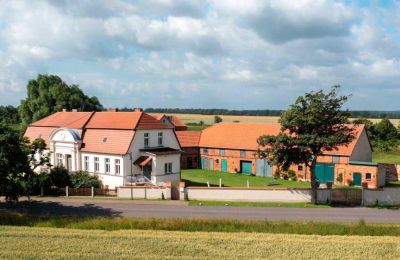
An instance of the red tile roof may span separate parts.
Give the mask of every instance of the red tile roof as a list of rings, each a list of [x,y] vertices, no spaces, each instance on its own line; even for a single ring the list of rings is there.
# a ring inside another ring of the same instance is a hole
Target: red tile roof
[[[148,114],[144,113],[142,113],[142,116],[136,127],[136,129],[171,129],[172,127],[165,125],[160,121],[156,119],[152,116]]]
[[[257,150],[258,147],[257,138],[263,135],[277,135],[280,131],[280,123],[233,123],[223,122],[214,125],[202,131],[199,144],[200,147],[210,147],[234,149]],[[361,134],[364,129],[364,125],[355,126],[355,138],[349,145],[338,147],[338,150],[328,151],[324,152],[324,154],[335,155],[351,155],[358,140]]]
[[[180,129],[187,129],[187,125],[180,119],[175,115],[174,115],[157,114],[153,115],[152,116],[158,120],[160,120],[164,117],[170,118],[171,123],[177,128]]]
[[[201,134],[201,131],[177,131],[176,134],[178,139],[181,146],[182,147],[198,147],[199,145],[200,138]]]
[[[81,150],[83,152],[87,152],[102,153],[123,155],[127,153],[135,132],[131,130],[115,130],[93,129],[87,129],[83,137],[83,144]]]
[[[93,112],[57,112],[55,113],[35,122],[29,125],[31,126],[35,126],[56,127],[60,127],[73,128],[78,129],[83,128],[90,118]]]
[[[44,139],[48,147],[49,143],[49,139],[51,134],[56,128],[57,127],[43,127],[29,126],[26,131],[24,136],[29,138],[30,142],[31,142],[37,138],[41,138]]]

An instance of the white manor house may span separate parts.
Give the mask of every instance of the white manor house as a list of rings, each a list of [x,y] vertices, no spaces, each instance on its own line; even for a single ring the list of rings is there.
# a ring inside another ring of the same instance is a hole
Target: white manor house
[[[129,185],[135,185],[149,183],[156,185],[162,185],[166,182],[172,182],[173,186],[179,182],[181,170],[180,166],[181,148],[173,127],[140,110],[133,112],[118,112],[114,110],[103,112],[78,112],[74,110],[70,112],[63,110],[33,123],[26,129],[25,136],[32,140],[43,137],[51,154],[51,165],[62,165],[72,172],[82,170],[98,175],[104,186],[111,188]]]

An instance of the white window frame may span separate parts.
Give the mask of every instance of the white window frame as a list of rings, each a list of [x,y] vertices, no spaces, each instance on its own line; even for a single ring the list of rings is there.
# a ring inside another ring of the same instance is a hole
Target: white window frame
[[[163,146],[163,132],[158,132],[158,146]]]
[[[110,158],[105,158],[104,161],[105,169],[105,173],[110,174],[111,172],[110,162]]]
[[[84,156],[84,169],[85,171],[89,171],[89,165],[90,161],[89,160],[89,156]]]
[[[64,164],[63,162],[64,158],[63,154],[59,153],[57,153],[56,156],[57,166],[63,166]]]
[[[144,147],[147,148],[150,146],[150,133],[144,133]]]
[[[99,157],[94,157],[94,172],[99,172]]]
[[[170,163],[165,163],[164,166],[164,173],[166,174],[170,174],[174,173],[172,171],[172,162],[168,162]]]
[[[120,170],[120,159],[116,159],[114,160],[115,164],[115,173],[116,175],[120,175],[121,171]]]

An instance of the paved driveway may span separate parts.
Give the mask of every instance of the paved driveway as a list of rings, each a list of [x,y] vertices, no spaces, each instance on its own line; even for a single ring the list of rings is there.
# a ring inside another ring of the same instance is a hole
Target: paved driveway
[[[256,220],[287,220],[308,221],[353,222],[363,219],[367,222],[375,222],[400,223],[400,210],[361,208],[287,208],[253,207],[211,206],[188,206],[186,202],[176,201],[137,201],[106,199],[45,198],[43,199],[37,199],[32,202],[22,201],[16,206],[12,207],[8,206],[4,203],[0,203],[0,211],[12,211],[35,214],[68,215],[95,216],[119,216],[142,217],[172,217],[185,218],[189,217],[200,218],[225,219]]]

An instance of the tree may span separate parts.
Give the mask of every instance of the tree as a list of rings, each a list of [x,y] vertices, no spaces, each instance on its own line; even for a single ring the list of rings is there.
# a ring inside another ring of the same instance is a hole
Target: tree
[[[219,123],[223,121],[223,120],[220,116],[216,115],[215,115],[214,119],[214,123]]]
[[[37,168],[41,166],[51,167],[52,166],[50,162],[50,154],[46,149],[46,144],[44,139],[40,138],[36,138],[33,142],[28,144],[29,152],[28,156],[29,162],[30,165],[33,171]],[[30,142],[29,141],[25,139],[26,142]]]
[[[258,140],[260,147],[258,154],[260,158],[267,158],[273,163],[277,165],[284,171],[288,171],[291,165],[301,164],[305,165],[310,171],[312,194],[312,202],[316,204],[316,192],[317,186],[314,169],[317,161],[317,157],[324,151],[328,151],[337,150],[339,146],[349,144],[354,138],[354,129],[348,125],[350,114],[348,111],[341,111],[342,106],[347,100],[348,96],[338,96],[339,86],[334,86],[329,93],[326,94],[322,91],[307,93],[303,96],[298,97],[294,104],[292,104],[288,110],[282,114],[280,121],[281,125],[281,132],[276,136],[261,136]]]
[[[73,85],[69,86],[57,76],[53,75],[41,75],[39,74],[35,80],[29,80],[27,87],[27,98],[21,101],[21,104],[19,108],[19,112],[22,122],[25,126],[32,122],[43,118],[55,112],[60,111],[64,108],[69,110],[76,109],[79,111],[98,111],[103,109],[103,108],[96,96],[90,97],[85,95],[78,85]]]
[[[385,152],[389,151],[398,146],[399,142],[398,137],[399,139],[399,134],[395,126],[391,123],[389,119],[385,118],[386,119],[383,119],[378,123],[374,125],[373,130],[373,134],[372,143],[374,147],[380,150]]]
[[[70,186],[71,182],[71,179],[68,170],[66,169],[62,166],[56,166],[50,170],[49,178],[52,186],[55,186],[60,188],[63,187]]]
[[[71,175],[71,182],[73,187],[76,188],[84,188],[93,187],[98,188],[100,187],[102,183],[101,182],[98,178],[97,176],[93,176],[88,173],[89,172],[83,171],[77,171]]]
[[[18,114],[18,108],[11,106],[0,106],[0,123],[16,125],[20,123],[20,118]]]
[[[15,130],[0,122],[0,191],[7,201],[17,201],[19,196],[24,195],[26,180],[32,173],[31,169],[29,165],[28,156],[29,150],[24,139],[20,137],[19,133]]]

